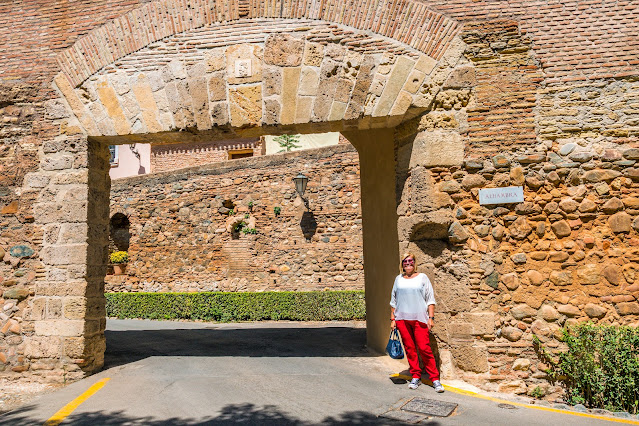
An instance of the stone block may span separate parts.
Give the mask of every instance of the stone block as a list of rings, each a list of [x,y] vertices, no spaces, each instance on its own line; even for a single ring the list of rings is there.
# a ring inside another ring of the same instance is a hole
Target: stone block
[[[551,228],[557,237],[561,238],[566,237],[571,235],[572,231],[570,226],[565,220],[561,220],[556,222],[551,225]]]
[[[88,244],[70,244],[68,245],[60,245],[43,247],[40,255],[43,263],[49,265],[61,265],[84,264],[87,262],[87,258]]]
[[[610,217],[608,220],[608,223],[612,232],[617,233],[627,233],[631,231],[632,221],[632,217],[628,213],[624,212],[618,212]]]
[[[398,221],[398,233],[401,240],[419,241],[420,240],[433,240],[446,238],[448,235],[448,230],[453,221],[452,212],[444,210],[423,214],[416,214],[409,216],[400,217]]]
[[[282,90],[281,101],[282,108],[280,116],[280,120],[281,124],[293,124],[295,121],[297,96],[301,70],[298,66],[291,68],[284,68],[282,71]]]
[[[58,320],[51,320],[35,321],[35,332],[37,336],[59,336],[78,337],[83,336],[85,321],[81,320],[66,320],[60,319]]]
[[[537,311],[529,306],[525,304],[519,304],[510,309],[510,313],[515,319],[520,320],[526,318],[530,318],[536,315]]]
[[[319,67],[324,57],[324,47],[322,44],[310,42],[305,43],[303,61],[304,65],[316,67]]]
[[[491,312],[462,312],[461,317],[462,321],[472,324],[472,333],[475,335],[487,335],[495,333],[495,323],[496,317],[495,313]]]
[[[253,44],[241,44],[229,46],[226,51],[226,74],[229,85],[261,82],[262,78],[262,49],[259,45]]]
[[[317,94],[319,86],[319,75],[318,71],[314,68],[308,67],[303,67],[301,71],[299,90],[299,95],[309,96],[313,96]]]
[[[518,371],[528,371],[532,362],[528,359],[524,358],[517,358],[513,363],[513,370]]]
[[[312,109],[315,97],[300,96],[297,100],[297,108],[295,118],[295,123],[308,123],[311,119]]]
[[[281,33],[268,36],[265,43],[264,52],[264,63],[286,67],[293,67],[301,65],[304,48],[304,39],[285,33]]]
[[[262,89],[261,85],[249,85],[247,86],[240,86],[229,89],[230,119],[231,124],[236,127],[241,127],[249,125],[256,126],[260,124],[262,117]]]
[[[202,77],[189,79],[187,83],[188,85],[189,93],[192,99],[193,112],[198,130],[206,130],[212,128],[209,112],[209,100],[208,87],[209,83],[203,75]]]
[[[630,315],[639,315],[639,303],[635,302],[620,302],[622,303],[618,303],[615,307],[618,313],[623,316]]]
[[[60,358],[63,352],[62,347],[62,339],[57,336],[48,337],[36,336],[31,336],[27,339],[25,339],[24,351],[26,356],[31,359],[52,358]]]
[[[379,99],[372,115],[377,117],[389,115],[390,111],[414,66],[415,62],[404,56],[400,56],[397,60],[381,95]]]
[[[62,223],[59,228],[59,234],[56,242],[63,244],[67,244],[86,243],[88,234],[88,223]]]
[[[263,123],[267,125],[274,125],[280,123],[280,116],[281,106],[278,99],[269,98],[271,99],[264,99]]]
[[[607,311],[605,307],[591,303],[588,303],[584,308],[584,312],[591,318],[595,318],[599,319],[604,317],[606,315]]]
[[[512,342],[516,342],[516,341],[520,340],[523,335],[523,332],[517,328],[513,327],[506,327],[501,330],[501,335],[508,340]]]
[[[87,307],[87,299],[78,297],[68,297],[64,299],[64,307],[63,309],[65,318],[75,320],[84,319],[86,315]]]
[[[572,284],[572,278],[567,272],[559,271],[552,271],[550,274],[550,281],[554,284],[558,286],[567,286]]]
[[[441,129],[429,131],[424,131],[417,134],[412,144],[408,144],[399,148],[399,162],[408,162],[408,167],[412,169],[418,166],[430,167],[435,166],[460,166],[463,161],[465,142],[464,138],[457,132]]]
[[[208,78],[208,91],[209,101],[213,102],[226,100],[227,85],[225,75],[223,72],[217,72],[212,74]]]
[[[413,96],[409,93],[405,91],[401,91],[398,96],[390,111],[390,115],[396,116],[400,116],[405,114],[408,109],[411,105],[413,100]]]
[[[548,322],[553,322],[558,320],[560,316],[557,310],[553,307],[549,305],[542,305],[539,310],[539,316],[543,319]]]
[[[475,345],[459,342],[457,342],[451,345],[451,351],[456,367],[462,370],[478,373],[482,373],[487,372],[489,368],[488,359],[488,353],[485,346]]]
[[[74,281],[56,282],[50,281],[52,282],[36,282],[36,294],[39,296],[57,296],[61,297],[68,296],[85,296],[87,292],[87,281]]]
[[[454,69],[451,73],[446,81],[443,86],[444,89],[454,89],[471,88],[477,85],[476,77],[475,72],[475,67],[469,66],[462,66]]]
[[[99,82],[96,88],[99,99],[101,103],[104,107],[108,116],[112,121],[118,135],[126,135],[131,133],[131,126],[121,106],[115,91],[104,79],[103,81]]]
[[[221,126],[225,125],[229,123],[229,106],[228,102],[216,102],[210,104],[211,121],[213,125]]]

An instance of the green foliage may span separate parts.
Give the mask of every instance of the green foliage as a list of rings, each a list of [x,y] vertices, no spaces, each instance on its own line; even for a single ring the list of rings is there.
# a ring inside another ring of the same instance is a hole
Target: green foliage
[[[252,209],[254,206],[253,200],[252,202],[251,200],[248,204],[249,209]]]
[[[614,411],[622,410],[637,414],[639,402],[639,329],[625,326],[620,327],[603,325],[597,326],[589,322],[563,330],[563,339],[567,349],[555,359],[542,347],[538,339],[533,341],[540,349],[542,358],[552,366],[548,371],[550,380],[560,381],[566,390],[567,401],[572,404],[583,404],[590,408],[602,408]]]
[[[250,216],[247,212],[244,216],[245,219],[248,219]]]
[[[225,322],[271,320],[315,321],[365,319],[365,303],[363,291],[315,291],[313,292],[261,292],[257,293],[239,292],[167,293],[109,293],[105,294],[107,316],[121,318],[170,319],[181,319]]]
[[[274,207],[274,212],[275,216],[279,216],[281,213],[281,207],[277,206]]]
[[[236,212],[232,209],[231,208],[228,212],[228,216],[233,216],[235,213]]]
[[[536,386],[529,395],[535,398],[542,398],[544,395],[544,393],[540,386]]]
[[[282,149],[278,152],[290,152],[294,148],[300,148],[301,146],[295,144],[299,143],[299,135],[291,135],[283,134],[273,139],[280,145]]]
[[[246,222],[242,221],[237,223],[236,223],[233,228],[233,231],[237,233],[238,233],[244,229],[247,225]]]
[[[110,262],[113,264],[121,264],[128,263],[129,259],[128,253],[125,251],[117,251],[110,254]]]
[[[253,228],[243,228],[242,231],[245,234],[257,234],[257,229]]]

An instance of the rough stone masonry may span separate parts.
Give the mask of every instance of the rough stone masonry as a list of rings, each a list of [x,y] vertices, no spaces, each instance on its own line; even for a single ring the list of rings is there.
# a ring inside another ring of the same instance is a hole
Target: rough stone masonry
[[[360,165],[363,247],[369,345],[377,348],[387,331],[387,297],[399,250],[416,250],[433,279],[440,302],[438,348],[446,372],[490,389],[526,393],[538,386],[550,393],[558,390],[545,382],[544,368],[532,350],[533,333],[554,350],[562,350],[556,335],[559,326],[585,320],[616,324],[636,324],[639,319],[637,251],[639,112],[639,8],[635,0],[591,2],[571,0],[521,2],[449,0],[392,2],[360,0],[119,1],[102,0],[57,3],[16,1],[0,5],[4,55],[0,68],[1,147],[0,151],[1,257],[0,368],[4,375],[47,381],[75,380],[102,367],[104,348],[104,282],[109,222],[108,144],[158,140],[181,143],[289,132],[341,131],[358,150]],[[478,188],[523,185],[525,202],[517,205],[479,206]]]

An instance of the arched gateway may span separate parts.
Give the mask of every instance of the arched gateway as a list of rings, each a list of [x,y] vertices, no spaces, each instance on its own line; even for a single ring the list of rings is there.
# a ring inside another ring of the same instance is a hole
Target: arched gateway
[[[426,132],[419,118],[432,109],[444,85],[455,71],[461,77],[467,71],[457,23],[428,9],[423,3],[409,1],[397,2],[288,0],[280,1],[164,0],[151,2],[99,27],[59,54],[60,73],[53,79],[60,98],[48,102],[50,116],[62,130],[55,142],[45,147],[39,171],[28,175],[24,185],[32,189],[47,180],[33,210],[46,231],[41,254],[49,279],[37,287],[35,303],[42,305],[62,300],[63,316],[44,310],[34,322],[34,334],[27,338],[28,356],[50,359],[71,379],[103,366],[105,317],[104,280],[109,218],[108,145],[136,142],[186,142],[289,132],[304,133],[340,130],[356,147],[360,154],[368,337],[370,347],[383,349],[388,328],[388,298],[398,260],[396,176],[415,162],[430,165],[460,165],[463,157],[463,139],[454,131]],[[446,95],[449,102],[464,104],[464,82]],[[411,152],[396,160],[396,146],[412,141]],[[73,170],[61,166],[68,162],[83,162]]]

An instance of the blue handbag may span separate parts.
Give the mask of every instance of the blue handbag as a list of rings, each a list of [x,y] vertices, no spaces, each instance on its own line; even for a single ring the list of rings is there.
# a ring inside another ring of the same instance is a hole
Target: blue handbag
[[[399,336],[397,328],[391,330],[388,343],[386,347],[386,351],[391,358],[396,359],[404,359],[404,353]]]

